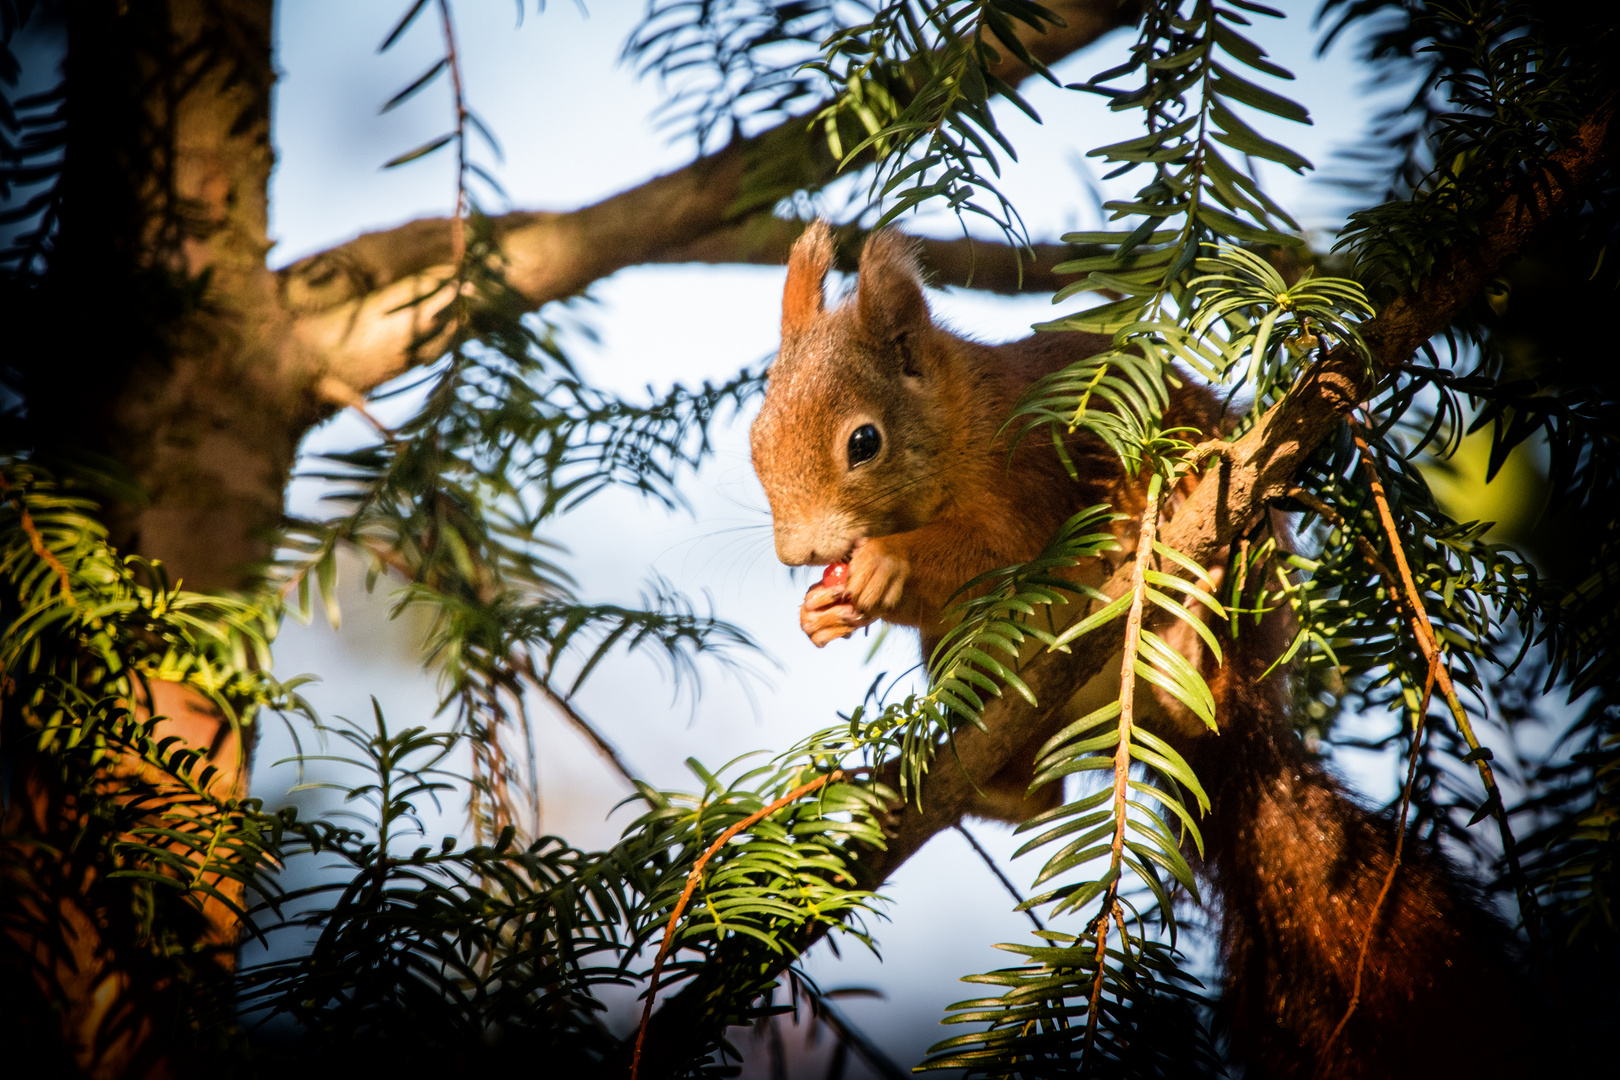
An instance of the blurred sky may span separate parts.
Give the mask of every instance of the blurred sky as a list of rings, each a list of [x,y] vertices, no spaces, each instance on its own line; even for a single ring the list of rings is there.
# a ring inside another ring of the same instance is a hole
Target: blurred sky
[[[576,700],[644,778],[659,786],[693,788],[683,760],[692,755],[712,768],[749,751],[780,751],[857,703],[878,672],[902,673],[917,659],[913,635],[895,632],[868,662],[871,640],[842,641],[818,652],[798,630],[797,607],[809,577],[779,567],[771,550],[768,510],[748,464],[745,416],[720,427],[713,459],[686,486],[692,512],[669,512],[630,493],[608,492],[565,520],[548,539],[565,544],[584,599],[632,603],[651,574],[659,574],[754,635],[764,653],[742,659],[755,673],[739,679],[707,664],[700,697],[675,696],[663,670],[638,656],[604,662]],[[450,127],[448,88],[443,81],[386,116],[377,108],[442,54],[437,21],[426,16],[386,55],[376,49],[405,6],[403,0],[282,0],[277,9],[276,171],[272,183],[273,262],[280,266],[368,231],[450,211],[454,187],[448,152],[385,173],[381,163]],[[639,2],[552,3],[517,20],[513,0],[465,0],[455,8],[467,96],[504,145],[505,163],[493,165],[515,208],[564,210],[585,205],[691,160],[693,147],[651,123],[662,89],[618,62],[620,46],[643,12]],[[904,866],[885,890],[891,922],[877,925],[883,963],[850,942],[839,961],[821,946],[806,964],[823,986],[877,985],[886,997],[846,1002],[849,1016],[906,1066],[950,1030],[936,1026],[944,1004],[972,995],[957,978],[1008,964],[995,942],[1027,940],[1029,925],[959,835],[947,832]],[[775,268],[666,267],[628,270],[597,284],[572,310],[597,336],[569,335],[569,352],[592,380],[630,395],[729,376],[775,350],[783,270]],[[418,667],[419,619],[388,620],[388,584],[366,598],[358,564],[347,563],[342,581],[343,630],[288,623],[277,646],[277,673],[320,676],[307,695],[323,715],[367,720],[374,694],[395,726],[435,723],[436,683]],[[1098,224],[1081,156],[1091,147],[1136,135],[1134,114],[1111,115],[1099,100],[1039,83],[1026,88],[1046,124],[1039,128],[1010,106],[996,110],[1023,158],[1008,168],[1006,189],[1038,240]],[[1353,141],[1375,106],[1342,45],[1324,61],[1314,58],[1313,3],[1282,3],[1292,17],[1256,26],[1253,35],[1301,79],[1284,89],[1311,110],[1314,127],[1270,124],[1268,130],[1322,166],[1335,146]],[[585,848],[612,844],[630,817],[610,811],[631,789],[570,729],[537,706],[542,828]],[[954,289],[929,295],[935,314],[966,334],[992,341],[1018,337],[1053,311],[1046,298],[999,299]],[[1275,168],[1265,174],[1272,193],[1310,230],[1332,229],[1342,209],[1334,189]],[[293,782],[287,738],[272,721],[258,753],[254,792],[275,806]],[[1075,83],[1118,61],[1134,34],[1116,34],[1058,67],[1061,81]],[[1033,877],[1035,855],[1013,864],[1011,830],[979,822],[971,827],[1022,887]],[[370,431],[348,412],[309,436],[305,454],[357,445]],[[293,511],[316,512],[321,489],[308,479],[294,485]],[[949,236],[955,221],[937,216],[903,226]],[[335,804],[329,792],[292,795],[306,811]],[[430,834],[459,828],[451,812],[429,823]],[[1387,796],[1382,769],[1368,794]],[[1107,187],[1110,197],[1130,189],[1128,177]]]

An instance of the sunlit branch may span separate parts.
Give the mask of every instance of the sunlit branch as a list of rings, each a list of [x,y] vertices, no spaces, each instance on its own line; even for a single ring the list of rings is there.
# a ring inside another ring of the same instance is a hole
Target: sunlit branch
[[[630,1072],[631,1080],[637,1080],[649,1021],[653,1009],[660,976],[665,962],[673,947],[680,921],[710,859],[734,837],[805,795],[844,778],[847,774],[841,770],[834,770],[794,789],[724,830],[698,858],[688,875],[682,892],[672,910],[650,975],[645,1004],[637,1034]]]
[[[802,118],[792,118],[765,133],[733,143],[680,169],[573,212],[510,212],[494,222],[509,282],[533,308],[580,294],[595,282],[630,266],[688,261],[782,265],[791,239],[767,208],[798,190],[816,190],[838,176],[838,163]],[[359,238],[286,267],[277,274],[282,299],[294,317],[294,334],[306,362],[363,393],[400,374],[432,349],[412,347],[449,297],[456,264],[456,219],[423,219]],[[1054,291],[1055,281],[1046,269],[1058,262],[1059,245],[1042,246],[1027,279],[1019,275],[1017,254],[1007,245],[966,241],[936,250],[941,284],[967,284],[996,291]],[[1138,16],[1138,4],[1108,0],[1069,0],[1048,5],[1068,23],[1043,35],[1021,26],[1018,35],[1040,62],[1052,64]],[[1014,86],[1031,73],[1009,53],[993,71],[1004,82]],[[760,202],[756,176],[764,166],[781,190]],[[739,209],[745,197],[766,209]]]

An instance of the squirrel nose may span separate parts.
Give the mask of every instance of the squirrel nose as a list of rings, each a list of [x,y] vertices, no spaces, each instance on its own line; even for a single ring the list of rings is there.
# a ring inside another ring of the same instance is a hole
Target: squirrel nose
[[[832,550],[839,545],[828,542],[826,522],[783,522],[779,520],[774,531],[776,552],[780,561],[787,566],[821,565],[837,561],[842,557],[843,550]]]
[[[783,564],[790,566],[813,565],[815,560],[814,544],[803,527],[779,525],[774,531],[776,553]]]

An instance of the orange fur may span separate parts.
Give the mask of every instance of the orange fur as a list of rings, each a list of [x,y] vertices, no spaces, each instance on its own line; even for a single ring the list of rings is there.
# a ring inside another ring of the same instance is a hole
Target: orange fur
[[[784,294],[782,333],[785,338],[810,326],[824,309],[824,280],[832,264],[834,251],[831,235],[823,224],[807,231],[792,251]]]

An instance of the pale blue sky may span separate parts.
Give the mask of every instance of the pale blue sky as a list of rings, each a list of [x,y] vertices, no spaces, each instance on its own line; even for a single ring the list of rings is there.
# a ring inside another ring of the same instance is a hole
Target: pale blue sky
[[[798,632],[797,607],[807,580],[778,566],[770,549],[768,513],[747,461],[745,422],[722,429],[714,458],[688,487],[694,513],[670,513],[628,494],[605,495],[560,525],[554,539],[569,545],[582,596],[630,602],[653,570],[755,633],[770,657],[746,688],[709,670],[701,701],[675,703],[655,666],[632,657],[605,663],[580,697],[581,706],[648,779],[662,786],[691,787],[681,761],[691,754],[712,767],[750,750],[779,751],[855,704],[879,669],[897,673],[913,663],[915,645],[898,633],[868,666],[866,641],[839,642],[819,652]],[[278,6],[275,135],[278,163],[272,187],[273,262],[280,265],[367,231],[450,210],[453,182],[449,153],[383,173],[380,163],[449,127],[448,88],[443,82],[385,117],[377,108],[441,54],[436,20],[424,16],[394,50],[379,57],[375,49],[404,6],[399,0],[285,0]],[[582,206],[690,160],[691,146],[670,140],[649,123],[660,89],[616,62],[620,45],[643,10],[639,2],[553,3],[516,27],[512,0],[464,0],[456,8],[468,97],[505,145],[506,163],[495,168],[515,208],[561,210]],[[893,922],[878,927],[885,964],[847,947],[842,964],[820,949],[807,965],[824,986],[879,985],[887,1000],[848,1002],[850,1015],[906,1065],[947,1031],[936,1026],[943,1005],[971,994],[956,978],[1009,962],[993,943],[1024,940],[1029,926],[958,836],[947,833],[904,867],[887,889]],[[783,272],[777,268],[662,268],[628,270],[596,285],[579,309],[601,341],[570,340],[573,356],[595,380],[625,392],[728,375],[774,350]],[[362,600],[352,564],[345,577],[343,631],[288,624],[277,651],[279,673],[315,673],[325,680],[308,694],[325,714],[365,718],[375,693],[396,724],[429,723],[435,701],[432,680],[414,667],[413,644],[421,626],[386,622],[386,596]],[[1008,169],[1006,186],[1037,240],[1096,223],[1075,163],[1088,148],[1138,133],[1097,99],[1039,84],[1028,95],[1047,123],[1038,128],[1009,107],[998,110],[1023,159]],[[1271,131],[1321,165],[1335,144],[1354,138],[1372,108],[1343,49],[1321,62],[1311,55],[1313,3],[1283,3],[1295,17],[1256,29],[1255,36],[1301,80],[1284,89],[1311,109],[1315,126]],[[629,788],[565,727],[542,717],[539,730],[544,828],[583,846],[610,844],[627,818],[606,816]],[[989,341],[1016,337],[1053,312],[1044,296],[1007,300],[953,290],[930,296],[936,313],[962,331]],[[1266,175],[1272,191],[1310,230],[1334,224],[1334,194],[1277,168]],[[1131,38],[1117,34],[1059,67],[1064,81],[1077,81],[1110,64]],[[254,791],[272,800],[290,779],[269,764],[285,752],[272,726],[260,756]],[[980,824],[974,829],[1022,885],[1035,873],[1031,861],[1007,862],[1015,845],[1008,829]],[[354,445],[369,432],[347,414],[311,435],[307,451]],[[304,482],[294,486],[294,509],[310,511],[318,491]],[[906,226],[944,235],[955,224],[937,218]]]

